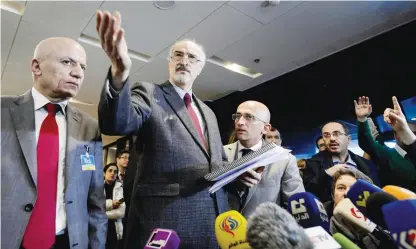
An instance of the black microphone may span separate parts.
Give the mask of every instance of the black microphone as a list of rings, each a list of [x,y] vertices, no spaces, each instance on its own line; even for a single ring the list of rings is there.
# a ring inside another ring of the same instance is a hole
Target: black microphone
[[[377,192],[371,194],[366,201],[367,217],[376,224],[383,228],[384,230],[388,230],[387,224],[386,224],[382,208],[383,205],[399,200],[397,198],[385,192]]]

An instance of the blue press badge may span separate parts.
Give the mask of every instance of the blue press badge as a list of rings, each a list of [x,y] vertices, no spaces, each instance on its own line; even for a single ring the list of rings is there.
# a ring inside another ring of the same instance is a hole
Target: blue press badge
[[[85,171],[90,170],[94,170],[96,169],[95,164],[95,159],[93,155],[90,155],[87,153],[83,155],[81,155],[81,162],[82,170]]]

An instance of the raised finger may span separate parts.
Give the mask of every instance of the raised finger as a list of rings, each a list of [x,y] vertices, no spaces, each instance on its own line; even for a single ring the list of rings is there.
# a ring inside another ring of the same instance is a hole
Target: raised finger
[[[100,30],[100,26],[102,22],[102,16],[103,18],[102,14],[103,15],[101,11],[99,10],[97,10],[96,13],[96,29],[99,34]]]
[[[118,52],[118,48],[120,43],[124,36],[124,29],[119,29],[116,35],[116,38],[113,42],[113,51],[112,56],[116,56]]]
[[[109,24],[110,20],[109,14],[108,11],[105,11],[103,14],[101,21],[101,23],[99,29],[99,33],[102,47],[105,49],[106,41],[106,37],[105,36],[108,29]]]
[[[114,33],[114,28],[113,30],[114,22],[114,18],[111,16],[110,15],[109,24],[105,34],[105,44],[107,53],[112,54],[113,49]]]
[[[402,111],[397,99],[395,96],[392,97],[393,105],[394,110],[399,111],[401,113]]]

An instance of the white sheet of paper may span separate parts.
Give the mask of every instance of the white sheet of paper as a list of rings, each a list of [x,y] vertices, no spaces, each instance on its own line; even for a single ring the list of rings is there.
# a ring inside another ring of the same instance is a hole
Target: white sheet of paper
[[[237,167],[223,175],[215,179],[217,182],[209,189],[210,193],[214,193],[227,184],[234,180],[241,175],[250,169],[254,169],[262,166],[266,166],[270,164],[278,161],[283,158],[281,156],[284,151],[289,151],[279,146],[278,146],[263,154]]]

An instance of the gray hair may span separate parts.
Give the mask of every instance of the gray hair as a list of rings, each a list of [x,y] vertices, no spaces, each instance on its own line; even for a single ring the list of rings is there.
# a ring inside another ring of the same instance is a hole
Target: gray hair
[[[201,44],[197,43],[194,39],[185,39],[177,41],[170,47],[169,52],[168,60],[170,61],[173,52],[173,48],[178,44],[184,42],[189,42],[193,43],[199,47],[202,53],[202,58],[200,58],[202,66],[202,68],[203,68],[206,62],[206,56],[204,48]]]

